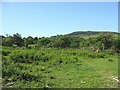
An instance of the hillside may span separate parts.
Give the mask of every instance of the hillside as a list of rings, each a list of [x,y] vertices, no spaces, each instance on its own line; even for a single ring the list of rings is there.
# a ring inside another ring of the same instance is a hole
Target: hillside
[[[2,78],[3,88],[109,88],[109,87],[113,88],[117,88],[119,80],[118,79],[118,56],[120,53],[120,39],[115,37],[119,36],[116,34],[118,33],[110,32],[73,32],[72,34],[60,35],[49,37],[44,37],[40,38],[36,37],[34,38],[31,36],[22,38],[21,34],[17,33],[12,36],[9,36],[2,38],[2,49],[0,54],[2,57],[2,69]]]
[[[77,31],[73,32],[67,35],[74,35],[87,36],[99,34],[108,34],[106,33],[113,34],[119,34],[117,32],[113,32],[103,31],[105,32],[101,31]]]
[[[10,36],[8,35],[7,37],[1,36],[5,38],[2,38],[2,45],[5,46],[10,46],[14,47],[15,45],[19,47],[23,47],[27,48],[31,45],[35,47],[35,48],[39,48],[43,47],[50,48],[48,47],[53,48],[80,48],[78,49],[86,48],[88,49],[92,47],[97,48],[101,50],[106,50],[110,49],[115,50],[119,50],[118,33],[116,32],[105,32],[83,31],[85,32],[81,31],[76,31],[78,32],[69,33],[71,34],[60,35],[48,37],[42,37],[40,38],[36,37],[34,38],[31,36],[26,37],[22,38],[21,34],[17,33],[12,36]]]
[[[105,32],[101,31],[77,31],[73,32],[65,35],[72,37],[77,38],[82,38],[86,39],[92,37],[98,37],[100,35],[109,35],[107,34],[111,35],[110,34],[116,37],[118,37],[118,36],[120,33],[116,32],[112,32],[104,31]]]

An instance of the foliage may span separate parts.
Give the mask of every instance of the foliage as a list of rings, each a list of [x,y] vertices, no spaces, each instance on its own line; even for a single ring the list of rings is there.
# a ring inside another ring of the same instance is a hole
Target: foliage
[[[18,88],[66,88],[101,88],[114,87],[118,87],[117,82],[109,78],[109,77],[113,76],[117,76],[118,59],[117,55],[114,55],[114,53],[110,53],[106,51],[100,52],[101,53],[92,52],[88,50],[84,50],[68,48],[69,49],[47,48],[40,48],[39,50],[31,49],[14,48],[14,49],[7,47],[3,47],[2,62],[2,66],[3,66],[2,70],[3,84],[3,88],[11,88],[9,87]]]
[[[9,87],[18,88],[71,88],[105,88],[110,87],[114,88],[118,87],[118,83],[111,77],[116,76],[117,78],[118,72],[118,56],[120,53],[120,41],[119,34],[117,33],[110,33],[106,32],[102,33],[96,32],[87,32],[86,34],[83,32],[79,32],[75,33],[66,35],[59,35],[50,37],[34,38],[30,36],[22,38],[21,35],[17,33],[12,36],[7,35],[7,37],[2,36],[2,42],[3,40],[2,47],[2,54],[0,53],[2,56],[2,75],[3,87],[6,88],[11,88]]]
[[[12,46],[12,37],[7,37],[2,40],[2,45],[5,46]]]
[[[22,47],[24,45],[23,40],[20,34],[19,33],[15,33],[17,34],[14,34],[12,38],[13,44],[18,45],[16,46]]]
[[[109,50],[113,50],[115,52],[119,53],[120,49],[119,46],[120,48],[119,44],[120,45],[119,41],[120,41],[118,37],[119,35],[119,33],[102,32],[77,32],[69,34],[66,35],[62,35],[52,36],[48,38],[49,37],[43,37],[38,39],[37,37],[33,38],[34,37],[29,36],[26,38],[24,37],[23,39],[19,33],[17,33],[12,36],[7,35],[7,37],[1,36],[4,37],[3,40],[3,46],[12,46],[16,45],[20,47],[31,48],[33,47],[34,48],[38,49],[42,47],[55,48],[77,48],[77,49],[79,48],[84,49],[82,48],[88,49],[92,48],[93,51],[97,51],[96,50],[100,51]]]
[[[40,39],[39,39],[37,43],[37,45],[38,47],[45,46],[50,43],[50,42],[49,38],[44,38],[44,37]]]

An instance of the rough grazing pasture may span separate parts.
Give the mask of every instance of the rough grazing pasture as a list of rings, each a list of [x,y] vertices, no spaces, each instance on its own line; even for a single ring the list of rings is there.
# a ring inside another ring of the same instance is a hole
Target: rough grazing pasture
[[[117,79],[118,75],[118,56],[109,51],[105,51],[98,53],[90,51],[85,50],[73,49],[64,49],[46,48],[42,48],[38,50],[32,49],[24,49],[16,48],[18,49],[13,48],[13,49],[6,47],[4,47],[2,51],[2,78],[3,88],[111,88],[116,88],[118,87],[118,83]]]

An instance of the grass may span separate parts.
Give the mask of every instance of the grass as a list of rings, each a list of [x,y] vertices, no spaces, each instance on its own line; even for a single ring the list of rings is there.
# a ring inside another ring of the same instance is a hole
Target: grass
[[[46,48],[41,48],[40,50],[28,49],[27,50],[17,49],[4,48],[3,51],[5,54],[3,57],[2,63],[3,79],[3,87],[6,88],[10,87],[19,88],[111,88],[117,88],[118,86],[118,82],[113,79],[112,76],[118,77],[118,56],[116,55],[105,52],[97,53],[85,50],[67,49],[53,49],[49,48],[45,49]]]

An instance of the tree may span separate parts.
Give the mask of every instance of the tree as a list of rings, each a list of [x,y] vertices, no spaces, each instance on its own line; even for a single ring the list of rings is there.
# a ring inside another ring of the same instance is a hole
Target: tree
[[[87,39],[82,39],[80,42],[80,43],[79,47],[82,48],[88,48],[90,45],[90,41]]]
[[[61,48],[65,48],[70,47],[70,37],[68,36],[62,35],[64,36],[61,35],[56,36],[58,37],[53,37],[52,36],[51,41],[49,45],[51,47]]]
[[[19,33],[15,33],[17,34],[14,34],[12,38],[13,44],[14,44],[20,47],[24,45],[24,42],[20,34]]]
[[[34,37],[36,38],[33,38],[33,42],[34,44],[37,43],[38,39],[38,37]]]
[[[28,44],[26,38],[24,37],[23,39],[25,48],[28,48]]]
[[[67,36],[61,36],[60,41],[59,39],[60,45],[61,48],[65,48],[70,47],[70,38]]]
[[[79,43],[81,42],[77,41],[73,41],[70,45],[71,48],[79,48]]]
[[[2,35],[0,35],[0,45],[2,45],[2,41],[5,37]]]
[[[7,37],[2,40],[2,45],[5,46],[12,46],[12,37]]]
[[[105,50],[109,49],[112,45],[113,40],[112,42],[113,39],[113,35],[108,33],[109,34],[101,35],[97,38],[101,41],[103,47],[103,51],[105,48]]]
[[[33,37],[29,36],[26,38],[26,43],[29,45],[33,44],[34,40]]]
[[[118,36],[118,37],[114,39],[112,47],[115,47],[113,48],[116,52],[120,53],[120,36]]]
[[[48,38],[42,37],[44,38],[39,39],[37,43],[37,46],[42,47],[40,46],[45,46],[50,43],[50,39]]]
[[[70,46],[70,42],[69,37],[65,36],[60,36],[56,42],[56,43],[58,46],[58,47],[62,48],[66,48]]]

